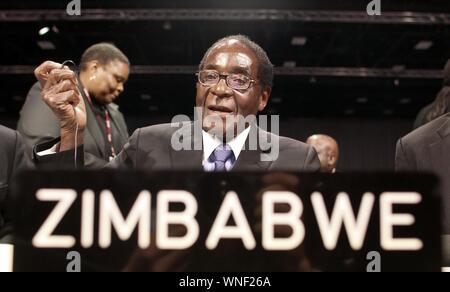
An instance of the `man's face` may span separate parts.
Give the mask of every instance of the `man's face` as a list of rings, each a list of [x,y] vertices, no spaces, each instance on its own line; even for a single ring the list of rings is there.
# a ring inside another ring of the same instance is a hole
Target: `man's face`
[[[102,65],[98,64],[92,76],[96,77],[90,81],[87,89],[96,101],[101,104],[109,104],[115,101],[124,90],[125,83],[128,79],[130,71],[128,64],[123,63],[119,61],[113,61],[106,65]]]
[[[258,80],[256,84],[252,84],[248,90],[236,90],[227,86],[226,80],[220,79],[218,84],[210,87],[197,83],[197,87],[196,106],[203,109],[203,127],[205,131],[209,131],[214,127],[205,122],[208,117],[219,118],[223,121],[223,135],[231,128],[226,126],[226,118],[239,116],[240,115],[245,118],[250,115],[255,115],[264,109],[267,104],[271,89],[267,88],[263,89],[257,78],[258,66],[257,59],[254,53],[236,40],[232,40],[221,43],[215,47],[206,58],[203,70],[214,70],[221,74],[226,75],[236,73],[245,75],[254,80]]]
[[[329,173],[335,172],[336,165],[337,161],[337,152],[338,152],[336,144],[324,138],[315,135],[315,136],[309,138],[306,143],[314,147],[318,155],[318,157],[321,163],[321,167],[322,171]]]

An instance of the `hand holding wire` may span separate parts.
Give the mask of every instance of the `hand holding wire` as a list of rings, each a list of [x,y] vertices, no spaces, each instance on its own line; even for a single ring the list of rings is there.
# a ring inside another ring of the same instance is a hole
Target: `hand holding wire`
[[[60,151],[64,151],[77,149],[83,142],[83,133],[86,126],[86,110],[83,98],[80,92],[80,84],[77,73],[78,70],[74,62],[69,60],[61,64],[49,61],[45,62],[35,70],[35,74],[42,87],[42,99],[52,110],[60,122],[61,134],[61,140]]]

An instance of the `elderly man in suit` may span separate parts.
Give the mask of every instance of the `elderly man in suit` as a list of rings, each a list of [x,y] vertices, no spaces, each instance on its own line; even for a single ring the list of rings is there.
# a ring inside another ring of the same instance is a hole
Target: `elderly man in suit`
[[[108,165],[115,168],[123,167],[136,169],[157,170],[201,169],[207,171],[268,170],[320,171],[320,162],[313,147],[298,141],[273,134],[260,129],[255,123],[246,123],[242,128],[226,121],[236,117],[246,117],[255,116],[267,106],[272,89],[273,77],[273,66],[264,50],[246,36],[237,35],[227,37],[216,42],[206,53],[200,65],[198,75],[196,103],[201,113],[199,122],[181,124],[175,128],[170,125],[159,125],[137,130],[125,146],[123,151]],[[59,156],[70,157],[69,153],[78,145],[82,145],[86,123],[86,109],[77,87],[75,78],[70,70],[62,69],[60,64],[46,62],[36,69],[36,75],[44,88],[43,99],[59,119],[61,127],[61,140],[51,149],[58,154],[44,156],[36,155],[40,163],[50,162]],[[258,141],[264,140],[271,141],[272,146],[276,145],[275,154],[270,147],[245,147],[254,142],[254,137],[259,137]],[[195,145],[191,148],[176,149],[173,141],[181,141],[185,145]],[[37,147],[36,152],[50,148],[54,142]],[[77,137],[75,130],[78,126],[80,131]],[[195,131],[196,125],[200,125],[200,131]],[[215,123],[210,120],[221,121],[224,123]]]
[[[25,152],[25,146],[19,133],[1,126],[0,127],[0,140],[2,141],[0,144],[0,240],[9,233],[11,215],[6,207],[8,199],[9,189],[12,180],[19,170],[30,166],[30,161]]]

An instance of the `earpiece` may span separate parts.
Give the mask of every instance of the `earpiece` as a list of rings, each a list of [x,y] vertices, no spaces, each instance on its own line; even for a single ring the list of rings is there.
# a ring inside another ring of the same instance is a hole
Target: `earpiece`
[[[75,147],[74,152],[74,159],[75,169],[77,169],[77,165],[78,149],[78,144],[77,146],[78,138],[79,126],[77,116],[76,107],[74,106],[73,108],[76,121],[75,141],[74,142]],[[67,60],[62,63],[62,70],[67,64],[71,64],[72,65],[74,69],[73,71],[75,74],[78,81],[79,83],[80,81],[78,75],[78,70],[77,66],[74,61],[69,60]]]

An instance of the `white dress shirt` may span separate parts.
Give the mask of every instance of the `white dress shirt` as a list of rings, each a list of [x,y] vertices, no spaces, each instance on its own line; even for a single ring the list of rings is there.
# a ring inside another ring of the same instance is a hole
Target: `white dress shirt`
[[[205,171],[214,171],[215,164],[208,161],[213,152],[217,149],[216,148],[223,144],[221,140],[214,136],[213,136],[205,131],[203,131],[203,162],[202,164]],[[227,144],[233,152],[236,162],[238,159],[240,154],[244,148],[247,139],[250,131],[251,127],[248,127],[235,138],[229,142]],[[230,170],[232,166],[227,165],[227,169]]]

